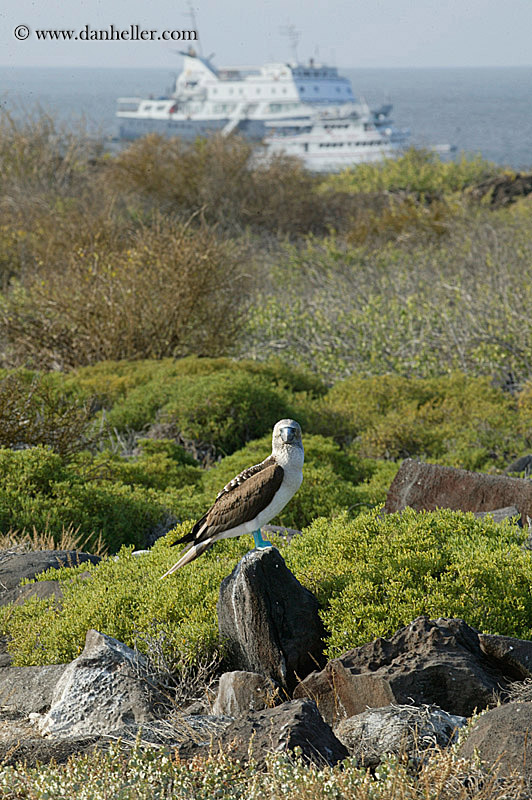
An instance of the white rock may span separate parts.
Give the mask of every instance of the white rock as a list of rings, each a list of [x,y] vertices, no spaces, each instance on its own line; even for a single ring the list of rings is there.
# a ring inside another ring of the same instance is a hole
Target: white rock
[[[93,630],[88,630],[83,653],[68,665],[56,686],[49,711],[38,722],[41,733],[64,738],[75,738],[80,736],[111,735],[124,729],[146,724],[159,718],[164,699],[148,676],[144,658],[133,650],[117,640]]]
[[[359,761],[363,766],[376,767],[385,754],[406,752],[415,758],[425,750],[436,745],[443,747],[455,740],[457,730],[468,722],[465,717],[450,714],[435,706],[424,706],[390,705],[379,708],[373,708],[343,720],[334,728],[335,735]]]

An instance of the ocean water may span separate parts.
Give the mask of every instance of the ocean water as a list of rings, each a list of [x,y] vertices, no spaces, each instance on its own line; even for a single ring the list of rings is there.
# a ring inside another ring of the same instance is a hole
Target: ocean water
[[[509,68],[347,69],[340,71],[351,79],[355,93],[374,107],[388,101],[394,104],[393,119],[398,127],[410,129],[412,144],[427,145],[450,144],[469,154],[479,153],[488,160],[517,169],[532,168],[532,67]],[[73,124],[82,117],[94,128],[109,136],[116,134],[115,103],[117,96],[158,96],[166,94],[180,68],[177,62],[175,73],[159,69],[63,68],[20,68],[0,67],[0,104],[19,114],[33,113],[37,106]]]

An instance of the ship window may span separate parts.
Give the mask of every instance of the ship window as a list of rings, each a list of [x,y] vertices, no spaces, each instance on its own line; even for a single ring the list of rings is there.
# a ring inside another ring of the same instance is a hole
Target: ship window
[[[283,88],[282,91],[285,95],[287,91],[286,88]]]
[[[213,88],[212,92],[213,94],[217,94],[217,91],[219,91],[215,88]]]
[[[166,105],[164,104],[160,104],[156,106],[156,110],[159,111],[161,111],[165,109],[166,107]]]
[[[318,92],[319,91],[319,87],[318,86],[314,86],[314,91]]]
[[[271,103],[269,106],[269,111],[272,112],[280,112],[282,109],[282,105],[279,103]]]
[[[300,87],[300,91],[303,92],[305,91],[305,87]]]
[[[257,88],[256,93],[259,94],[261,90],[259,89],[261,88]]]

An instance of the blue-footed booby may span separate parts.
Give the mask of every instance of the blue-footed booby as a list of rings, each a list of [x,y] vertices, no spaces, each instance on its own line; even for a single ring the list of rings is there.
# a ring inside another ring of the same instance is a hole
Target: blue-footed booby
[[[161,577],[166,577],[201,555],[218,540],[253,533],[256,547],[265,547],[271,544],[262,539],[260,528],[276,516],[289,501],[301,485],[304,456],[300,425],[293,419],[282,419],[274,425],[272,439],[272,453],[265,460],[242,471],[219,492],[214,503],[202,518],[197,521],[190,532],[174,543],[187,544],[176,564]]]

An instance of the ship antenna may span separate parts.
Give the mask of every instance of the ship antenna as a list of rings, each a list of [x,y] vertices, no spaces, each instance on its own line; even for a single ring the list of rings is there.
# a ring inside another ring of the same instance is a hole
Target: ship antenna
[[[198,45],[199,54],[202,58],[203,56],[201,42],[201,37],[199,36],[197,23],[195,11],[193,6],[191,0],[187,4],[188,8],[188,12],[186,12],[186,16],[190,18],[193,30],[197,33],[198,37],[197,41]]]
[[[295,63],[298,64],[299,62],[298,58],[297,47],[301,37],[301,32],[292,24],[288,24],[290,25],[282,26],[280,29],[281,34],[289,39],[290,45],[294,55]]]

